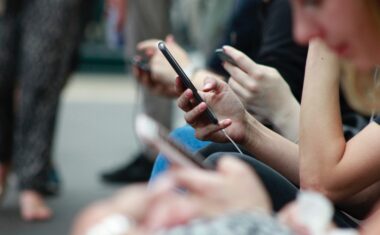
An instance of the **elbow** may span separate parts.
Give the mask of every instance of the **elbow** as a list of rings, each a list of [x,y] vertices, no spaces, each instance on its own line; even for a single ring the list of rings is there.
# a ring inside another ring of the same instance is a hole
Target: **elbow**
[[[346,199],[346,198],[350,196],[345,194],[344,190],[338,189],[332,186],[322,179],[318,178],[313,178],[315,179],[310,179],[304,180],[306,179],[301,179],[300,184],[302,190],[305,190],[319,192],[335,204],[340,202]]]

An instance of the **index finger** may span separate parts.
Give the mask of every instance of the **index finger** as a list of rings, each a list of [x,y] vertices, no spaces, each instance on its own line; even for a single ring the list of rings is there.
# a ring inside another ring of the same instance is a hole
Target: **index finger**
[[[210,189],[215,188],[216,185],[219,185],[220,180],[216,172],[209,171],[193,168],[176,168],[178,169],[173,169],[169,172],[168,177],[170,177],[177,186],[178,187],[182,187],[188,190],[192,193],[194,193],[202,195],[207,193]]]
[[[155,49],[157,48],[157,45],[160,40],[156,39],[148,39],[150,40],[146,40],[141,42],[137,44],[137,48],[138,50]]]
[[[175,80],[175,86],[177,94],[180,95],[187,90],[186,86],[183,83],[179,77],[178,75]]]
[[[257,64],[253,61],[246,55],[240,51],[230,46],[223,46],[223,49],[227,55],[231,56],[231,58],[235,61],[239,68],[240,68],[245,72],[249,74],[253,74],[257,66]]]

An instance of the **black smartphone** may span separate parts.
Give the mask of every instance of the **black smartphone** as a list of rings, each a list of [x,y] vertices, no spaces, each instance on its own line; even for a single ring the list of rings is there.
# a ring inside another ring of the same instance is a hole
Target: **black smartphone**
[[[220,58],[219,59],[225,62],[227,62],[235,66],[237,66],[237,64],[232,57],[231,57],[225,53],[223,49],[221,48],[215,50],[216,55]]]
[[[160,124],[148,116],[144,114],[139,114],[136,119],[136,132],[140,139],[146,144],[150,147],[159,151],[163,153],[167,158],[169,162],[175,165],[183,167],[193,167],[205,169],[214,169],[213,165],[206,164],[204,161],[204,157],[198,154],[194,154],[188,151],[185,147],[169,136],[169,132]]]
[[[140,52],[135,56],[134,57],[132,61],[133,65],[134,65],[139,69],[140,69],[145,72],[150,72],[150,66],[149,61],[150,63],[150,59],[144,52]]]
[[[159,49],[180,78],[185,87],[191,89],[193,93],[194,97],[198,104],[202,102],[203,102],[203,100],[199,94],[197,90],[191,81],[183,70],[174,58],[167,48],[164,42],[161,40],[158,44]],[[205,114],[213,124],[218,124],[219,122],[215,115],[209,107],[205,112]]]

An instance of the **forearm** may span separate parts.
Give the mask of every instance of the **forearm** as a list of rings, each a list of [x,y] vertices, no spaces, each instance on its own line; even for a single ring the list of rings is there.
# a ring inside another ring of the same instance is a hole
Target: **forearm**
[[[314,42],[310,44],[306,70],[304,88],[302,100],[300,123],[300,166],[301,186],[307,188],[323,191],[326,182],[333,177],[333,171],[343,156],[345,149],[345,141],[342,130],[342,124],[340,115],[339,98],[339,63],[336,57],[325,49],[325,47],[317,42]]]
[[[246,137],[242,145],[250,152],[255,155],[257,159],[268,165],[290,180],[293,184],[299,185],[299,170],[298,149],[298,145],[285,138],[266,127],[256,120],[248,113],[246,114],[247,126]]]
[[[300,105],[295,98],[292,95],[290,103],[286,105],[286,109],[282,112],[272,116],[271,124],[272,123],[274,127],[274,128],[279,134],[292,141],[293,142],[298,143],[299,137]]]

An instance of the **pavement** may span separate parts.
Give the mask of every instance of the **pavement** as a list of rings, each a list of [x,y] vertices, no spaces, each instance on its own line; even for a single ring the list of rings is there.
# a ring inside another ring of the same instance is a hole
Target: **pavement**
[[[120,187],[107,185],[101,182],[99,176],[101,172],[111,169],[116,165],[125,163],[138,149],[138,143],[134,135],[133,118],[136,111],[137,93],[133,80],[121,75],[100,75],[78,74],[73,76],[63,93],[54,147],[54,158],[60,172],[63,185],[62,192],[58,197],[49,199],[48,203],[54,209],[54,218],[46,222],[38,223],[29,223],[21,221],[18,210],[18,195],[15,176],[10,177],[8,190],[0,209],[0,235],[68,235],[75,216],[81,208],[96,200],[111,194]]]

